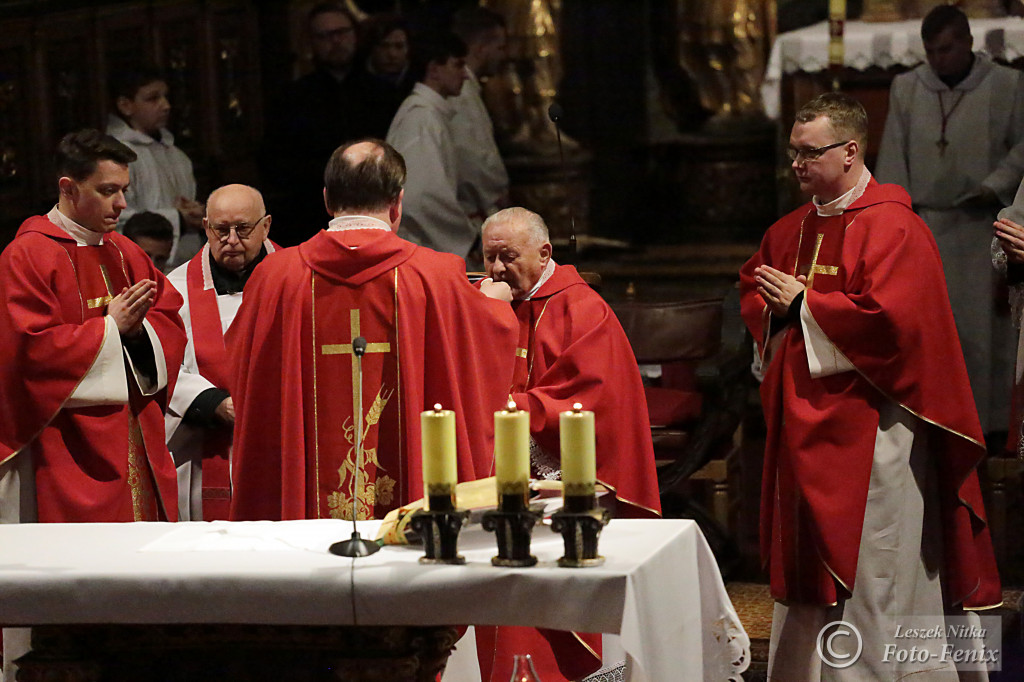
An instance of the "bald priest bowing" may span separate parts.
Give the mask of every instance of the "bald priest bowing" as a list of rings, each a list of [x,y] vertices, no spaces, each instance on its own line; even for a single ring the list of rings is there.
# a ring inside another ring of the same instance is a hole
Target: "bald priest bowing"
[[[194,257],[171,272],[167,278],[185,299],[180,312],[189,339],[166,415],[167,442],[178,469],[179,493],[179,516],[181,520],[223,520],[228,518],[230,495],[229,465],[235,407],[228,391],[228,368],[224,334],[234,319],[242,300],[243,288],[253,270],[276,247],[268,238],[271,222],[260,191],[246,185],[232,184],[217,189],[208,197],[203,224],[208,242]]]
[[[414,245],[394,233],[401,221],[405,164],[400,154],[384,141],[365,140],[337,149],[326,166],[324,197],[331,219],[329,226],[302,245],[270,254],[249,279],[244,300],[226,338],[234,379],[235,439],[232,466],[232,519],[350,518],[355,467],[355,428],[360,429],[365,454],[358,495],[358,518],[382,517],[389,510],[423,497],[419,413],[439,403],[456,413],[459,481],[492,475],[493,413],[504,405],[512,377],[516,330],[515,317],[508,308],[509,290],[503,283],[486,287],[506,300],[492,300],[468,283],[461,258]],[[353,340],[361,335],[368,343],[362,362],[364,415],[354,414],[357,382]]]

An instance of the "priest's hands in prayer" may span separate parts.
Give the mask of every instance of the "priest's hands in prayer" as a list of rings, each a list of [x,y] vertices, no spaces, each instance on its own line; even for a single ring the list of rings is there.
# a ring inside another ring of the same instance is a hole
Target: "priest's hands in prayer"
[[[1024,263],[1024,227],[1008,219],[1004,218],[993,223],[995,230],[995,236],[998,240],[999,245],[1007,257],[1007,260],[1012,263]]]
[[[122,337],[133,337],[142,332],[142,323],[146,314],[155,302],[157,288],[156,281],[144,279],[129,287],[124,288],[121,293],[114,297],[110,302],[107,309],[107,314],[113,318]]]
[[[759,286],[757,290],[759,294],[771,310],[773,314],[782,317],[786,316],[793,301],[806,290],[806,276],[802,275],[795,277],[766,265],[762,265],[754,269],[755,280]]]
[[[491,278],[487,277],[479,282],[479,290],[488,297],[508,302],[512,302],[512,293],[509,284],[505,282],[496,282]]]
[[[227,425],[233,425],[235,422],[235,412],[232,398],[229,396],[222,401],[214,411],[215,417]]]

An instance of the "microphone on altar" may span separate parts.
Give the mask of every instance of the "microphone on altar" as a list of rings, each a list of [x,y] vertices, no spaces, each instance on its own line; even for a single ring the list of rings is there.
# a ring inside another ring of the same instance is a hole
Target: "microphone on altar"
[[[329,549],[331,553],[336,555],[356,558],[369,555],[379,551],[380,547],[375,541],[361,539],[356,524],[358,505],[359,480],[363,462],[362,431],[363,414],[362,405],[362,359],[368,346],[365,337],[359,336],[352,341],[352,351],[357,360],[356,367],[358,390],[356,396],[355,413],[359,419],[354,426],[356,455],[356,464],[354,473],[351,510],[353,529],[350,539],[332,544]]]
[[[560,121],[564,113],[562,106],[556,100],[548,107],[548,117],[555,126],[563,183],[568,183],[568,174],[565,162],[563,146],[561,136]],[[575,265],[578,257],[577,242],[575,228],[574,212],[571,201],[566,201],[569,212],[570,226],[568,257],[568,264]]]

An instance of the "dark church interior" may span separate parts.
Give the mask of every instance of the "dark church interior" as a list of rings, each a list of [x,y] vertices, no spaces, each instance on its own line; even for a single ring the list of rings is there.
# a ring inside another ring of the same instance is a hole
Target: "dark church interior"
[[[650,380],[668,402],[648,409],[664,413],[652,428],[664,516],[697,520],[717,559],[734,605],[751,639],[752,658],[744,680],[766,680],[772,601],[759,555],[758,528],[765,427],[756,381],[749,370],[754,344],[740,317],[739,268],[755,253],[768,225],[803,203],[785,152],[793,115],[806,100],[837,87],[863,102],[870,119],[866,166],[873,169],[886,116],[892,79],[913,66],[899,62],[855,68],[783,69],[775,74],[774,102],[764,101],[773,43],[788,32],[820,24],[828,17],[828,0],[347,0],[357,18],[398,12],[414,27],[437,26],[461,6],[481,4],[503,13],[508,21],[509,59],[502,72],[484,83],[484,94],[511,182],[511,203],[539,212],[550,226],[556,261],[573,264],[613,307],[642,366],[661,365],[660,378]],[[137,0],[115,1],[1,0],[0,5],[0,246],[10,242],[24,218],[48,212],[56,200],[51,153],[64,133],[86,127],[102,128],[112,107],[109,88],[118,71],[144,61],[167,73],[172,109],[169,127],[194,166],[199,198],[227,182],[264,188],[269,174],[286,173],[267,149],[273,111],[290,82],[309,70],[311,54],[302,28],[311,0]],[[989,458],[978,468],[1004,590],[1000,614],[1007,659],[991,680],[1016,680],[1024,666],[1024,545],[1014,530],[1024,524],[1024,464],[991,443]],[[853,0],[845,3],[848,22],[917,21],[935,3]],[[1019,1],[960,2],[970,16],[992,20],[1022,13]],[[264,189],[275,232],[270,237],[287,242],[290,205]],[[1024,69],[1019,52],[995,61]]]

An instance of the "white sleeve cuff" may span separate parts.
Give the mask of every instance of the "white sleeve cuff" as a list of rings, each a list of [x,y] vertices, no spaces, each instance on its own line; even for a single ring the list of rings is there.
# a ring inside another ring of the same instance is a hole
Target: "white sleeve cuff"
[[[142,395],[150,396],[167,386],[167,371],[166,362],[159,337],[148,320],[143,320],[143,327],[148,337],[153,350],[156,370],[157,374],[155,383],[136,369],[128,353],[124,351],[124,356],[127,360],[128,365],[131,369],[136,383]]]
[[[808,307],[805,296],[800,308],[800,321],[804,337],[809,369],[812,378],[818,378],[837,374],[855,369],[854,365],[850,362],[828,338],[814,319]]]
[[[67,408],[77,408],[97,405],[126,404],[129,400],[122,346],[116,324],[111,316],[106,316],[103,341],[99,352],[91,367],[63,406]]]

